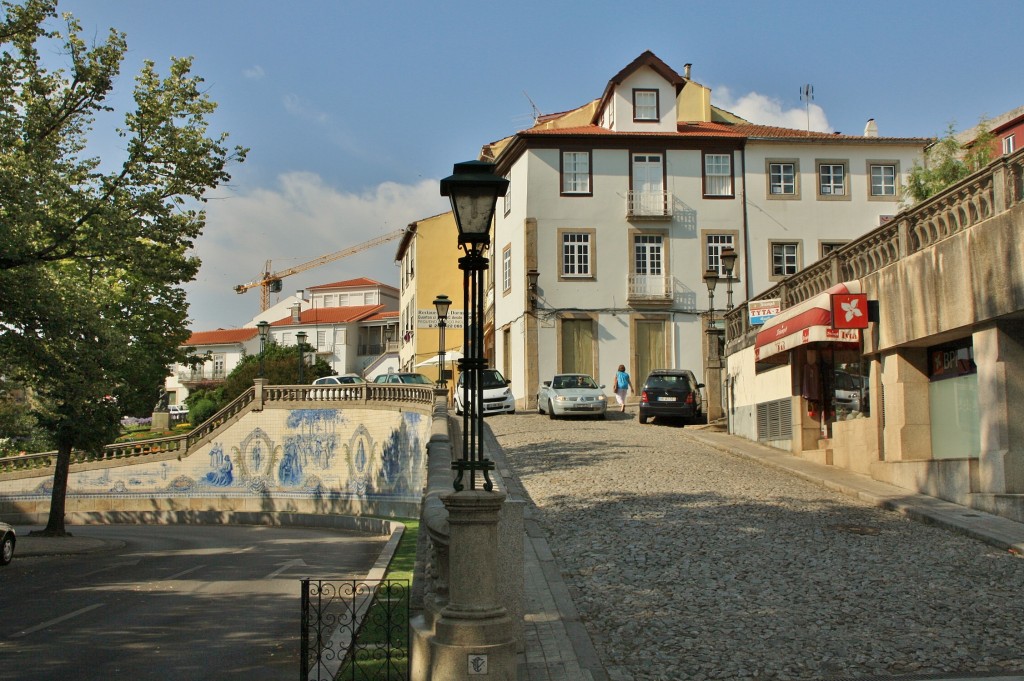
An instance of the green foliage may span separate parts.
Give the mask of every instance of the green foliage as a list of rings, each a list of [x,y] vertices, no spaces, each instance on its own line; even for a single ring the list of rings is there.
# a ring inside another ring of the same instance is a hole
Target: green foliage
[[[190,422],[193,427],[204,422],[219,411],[221,407],[214,400],[207,398],[203,398],[198,400],[190,407],[188,417]]]
[[[994,137],[987,127],[987,123],[983,120],[979,124],[979,133],[973,142],[967,147],[962,146],[956,138],[954,122],[949,124],[945,135],[925,152],[925,161],[923,165],[916,162],[908,175],[903,197],[912,204],[918,203],[940,192],[971,174],[985,167],[991,159],[991,143]]]
[[[71,448],[94,450],[115,440],[121,415],[149,412],[169,365],[185,358],[180,346],[188,338],[187,305],[182,284],[195,278],[200,260],[189,254],[206,221],[201,206],[208,191],[229,180],[227,164],[244,160],[246,149],[226,146],[227,134],[209,135],[208,120],[216,110],[201,79],[191,73],[191,59],[171,58],[167,76],[158,75],[154,62],[146,62],[134,82],[133,101],[116,130],[124,148],[115,156],[102,158],[86,155],[97,113],[117,115],[107,101],[117,81],[127,45],[126,35],[112,29],[95,44],[87,45],[77,19],[66,13],[58,17],[55,0],[3,1],[0,22],[0,223],[4,231],[0,259],[0,358],[5,374],[31,387],[38,400],[33,415],[49,431],[59,451],[48,532],[63,533],[63,497]],[[64,66],[50,71],[40,57],[64,56]]]
[[[272,343],[267,346],[264,355],[264,377],[270,385],[294,385],[299,383],[299,352],[296,345],[285,346]],[[259,373],[260,367],[260,358],[258,354],[244,357],[226,378],[223,387],[223,400],[221,406],[225,406],[252,386]],[[329,364],[321,358],[315,356],[312,346],[307,344],[303,347],[304,359],[306,363],[303,369],[303,379],[307,384],[319,377],[334,373]],[[317,357],[312,362],[310,357]]]
[[[33,411],[32,402],[28,393],[23,387],[14,384],[0,375],[0,456],[53,450],[54,446],[48,432],[41,427]]]

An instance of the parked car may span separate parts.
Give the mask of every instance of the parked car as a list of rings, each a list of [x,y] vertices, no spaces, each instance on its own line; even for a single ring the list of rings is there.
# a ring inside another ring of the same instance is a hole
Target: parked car
[[[481,374],[481,379],[483,407],[483,415],[498,413],[515,413],[515,399],[509,386],[511,382],[504,378],[500,372],[495,369],[484,369]],[[464,384],[467,374],[463,373],[459,375],[455,390],[455,408],[456,414],[461,415],[465,411],[464,398]],[[474,390],[470,385],[470,399],[472,402]]]
[[[680,419],[685,423],[695,424],[706,422],[700,390],[705,384],[698,383],[692,371],[684,369],[659,369],[651,371],[640,390],[640,396],[638,422],[643,425],[651,418],[673,418]]]
[[[0,565],[6,565],[10,563],[14,554],[16,542],[16,533],[14,528],[6,523],[0,522]]]
[[[348,373],[350,374],[324,376],[314,380],[312,385],[341,385],[366,383],[365,379],[356,374]]]
[[[178,414],[183,416],[187,416],[189,409],[186,404],[173,404],[168,406],[168,412],[173,415]]]
[[[374,380],[375,383],[380,383],[395,384],[399,383],[403,384],[434,385],[434,381],[425,375],[418,373],[394,372],[378,375]]]
[[[538,390],[538,412],[542,414],[546,413],[553,419],[563,416],[578,415],[588,415],[606,418],[607,396],[604,392],[605,385],[599,386],[593,378],[587,374],[569,373],[567,374],[556,374],[551,381],[544,381]]]
[[[842,371],[835,371],[834,397],[836,409],[857,412],[868,410],[868,392],[867,383],[863,377]]]

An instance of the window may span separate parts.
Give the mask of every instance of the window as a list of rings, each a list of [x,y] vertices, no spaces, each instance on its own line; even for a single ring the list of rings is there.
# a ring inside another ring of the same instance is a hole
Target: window
[[[820,243],[820,257],[824,257],[843,246],[849,242],[843,241],[824,241]]]
[[[1013,133],[1002,139],[1003,154],[1012,154],[1015,150],[1015,136]]]
[[[634,236],[634,274],[644,276],[655,276],[660,277],[663,273],[663,237],[659,235],[639,234]]]
[[[769,163],[769,195],[796,195],[796,175],[794,163]]]
[[[731,154],[704,154],[704,195],[729,197],[733,196],[731,161]]]
[[[734,235],[730,234],[722,234],[709,234],[705,235],[706,260],[704,270],[715,270],[720,276],[724,277],[724,271],[722,268],[720,256],[721,252],[726,249],[734,249]],[[736,276],[735,270],[732,277]]]
[[[325,294],[323,297],[323,307],[335,307],[335,295]]]
[[[316,348],[319,350],[327,348],[327,340],[326,342],[327,335],[326,331],[322,330],[318,330],[317,333],[316,344]]]
[[[794,274],[798,271],[799,265],[799,244],[790,242],[785,243],[779,242],[771,244],[772,270],[772,277],[779,278],[789,276]]]
[[[840,197],[846,195],[846,167],[844,163],[822,162],[818,164],[819,186],[819,195],[823,197]]]
[[[562,194],[591,195],[590,151],[567,151],[562,153]]]
[[[224,378],[226,375],[226,356],[222,354],[213,355],[213,378],[216,379]]]
[[[588,278],[593,276],[592,267],[592,234],[588,232],[567,232],[560,233],[561,243],[561,276],[565,278]]]
[[[512,197],[510,175],[505,175],[504,180],[509,181],[509,185],[503,198],[504,215],[507,216],[509,215],[511,208],[511,203]]]
[[[896,169],[894,165],[878,165],[874,164],[870,166],[870,192],[871,196],[881,196],[894,197],[896,194]]]
[[[504,247],[502,254],[502,289],[504,293],[508,293],[511,288],[511,271],[512,265],[511,250],[511,246],[509,245]]]
[[[658,121],[660,117],[659,112],[659,90],[633,89],[634,121]]]

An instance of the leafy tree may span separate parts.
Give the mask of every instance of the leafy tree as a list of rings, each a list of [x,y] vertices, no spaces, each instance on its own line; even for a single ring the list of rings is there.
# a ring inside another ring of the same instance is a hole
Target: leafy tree
[[[967,146],[962,145],[956,138],[954,122],[949,124],[945,135],[925,151],[925,161],[923,165],[916,161],[910,172],[904,192],[905,197],[912,205],[921,202],[986,166],[991,159],[991,144],[993,137],[984,118],[979,124],[977,137]]]
[[[246,149],[226,146],[227,134],[209,135],[208,120],[217,107],[204,92],[202,79],[192,74],[190,58],[171,58],[168,75],[161,77],[152,62],[146,62],[135,80],[132,102],[116,132],[123,145],[116,158],[99,158],[86,153],[97,115],[115,114],[108,102],[127,48],[126,35],[112,29],[101,43],[86,45],[78,21],[68,13],[57,16],[55,0],[1,1],[4,14],[0,23],[0,249],[0,362],[6,374],[32,387],[40,402],[36,417],[50,430],[58,451],[50,512],[45,534],[62,535],[71,448],[95,450],[114,440],[121,414],[141,412],[152,405],[169,364],[185,359],[179,348],[188,337],[186,300],[181,284],[195,278],[200,262],[188,253],[205,225],[204,194],[229,180],[228,163],[244,161]],[[39,55],[62,54],[64,67],[49,71]]]
[[[293,345],[286,346],[271,343],[265,348],[264,359],[264,377],[270,385],[294,385],[299,383],[298,369],[299,355],[297,346]],[[257,354],[244,356],[225,379],[219,408],[225,406],[253,385],[260,368],[260,358]],[[303,370],[304,382],[309,383],[319,377],[333,374],[331,366],[324,360],[316,356],[313,348],[308,343],[303,346],[304,359],[307,363]]]

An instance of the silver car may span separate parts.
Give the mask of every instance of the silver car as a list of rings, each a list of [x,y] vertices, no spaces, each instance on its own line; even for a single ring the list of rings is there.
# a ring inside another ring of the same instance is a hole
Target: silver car
[[[16,533],[13,527],[6,523],[0,522],[0,551],[0,565],[6,565],[10,563],[13,557],[16,543]]]
[[[607,396],[604,392],[605,385],[598,385],[592,377],[586,374],[570,373],[566,374],[556,374],[551,381],[544,381],[538,390],[538,413],[547,414],[553,419],[564,416],[594,416],[605,419],[607,408]]]

